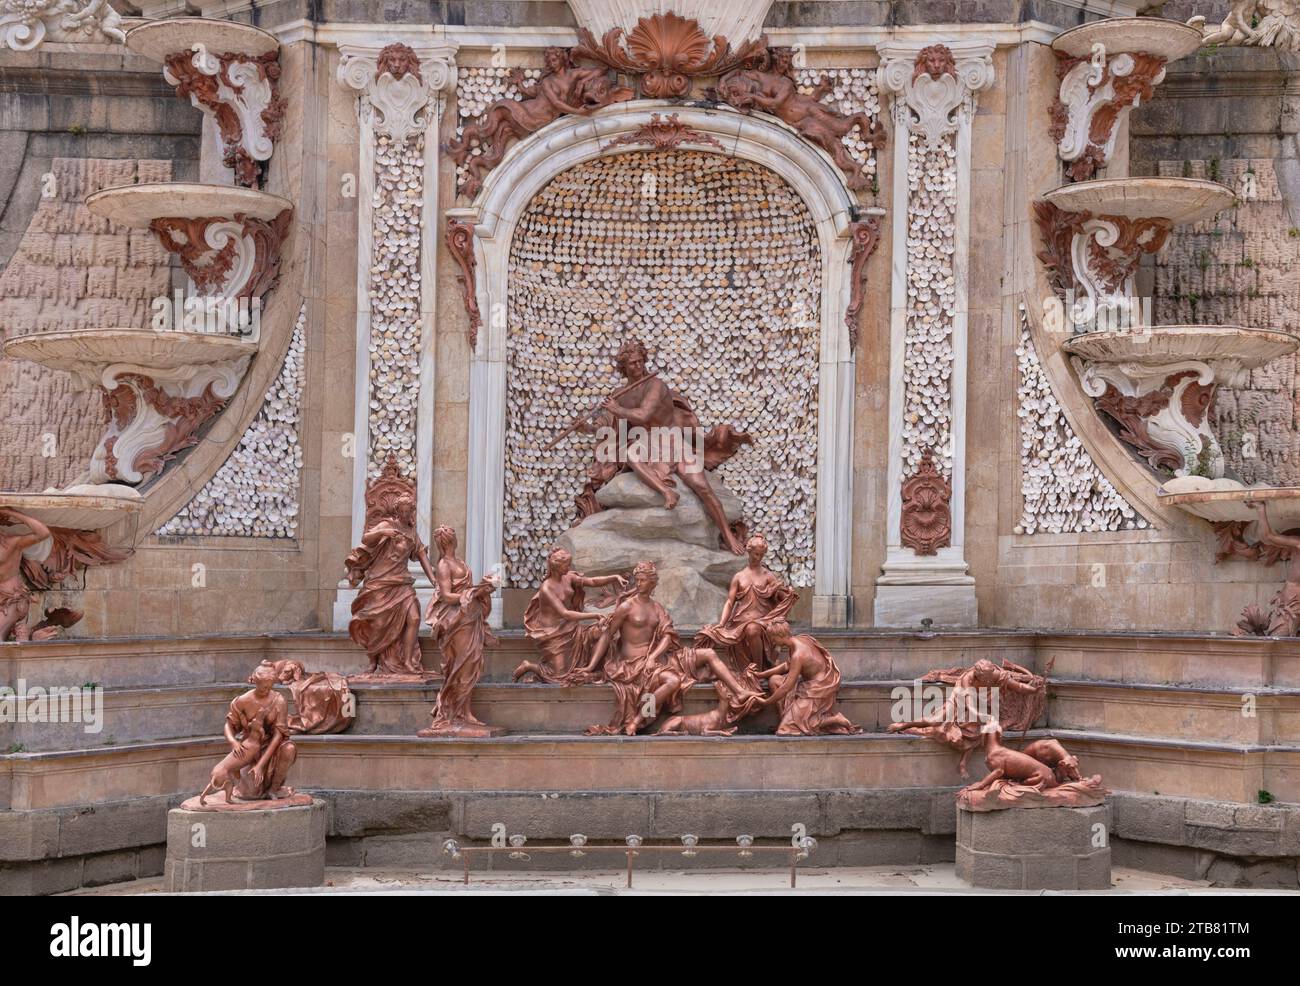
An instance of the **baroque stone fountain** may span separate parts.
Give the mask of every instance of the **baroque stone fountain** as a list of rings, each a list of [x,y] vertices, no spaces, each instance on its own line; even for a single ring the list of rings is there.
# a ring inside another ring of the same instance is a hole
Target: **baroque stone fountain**
[[[147,183],[100,190],[85,200],[90,211],[112,223],[147,230],[176,258],[190,280],[187,290],[153,300],[151,325],[95,327],[24,335],[6,341],[3,354],[73,374],[81,388],[99,388],[106,412],[106,428],[84,472],[63,490],[0,495],[0,508],[11,507],[55,527],[103,531],[140,509],[143,492],[177,454],[194,445],[204,429],[232,398],[258,348],[261,300],[278,277],[281,245],[293,214],[289,201],[257,189],[273,150],[284,108],[277,89],[279,43],[272,35],[248,25],[198,18],[180,18],[144,24],[129,32],[125,44],[134,51],[164,63],[164,78],[205,114],[205,128],[218,153],[205,153],[207,183]]]
[[[1199,30],[1166,19],[1142,17],[1099,20],[1064,33],[1054,41],[1060,87],[1053,111],[1053,136],[1069,182],[1045,194],[1034,207],[1044,249],[1039,253],[1060,303],[1047,319],[1068,335],[1062,346],[1097,411],[1114,423],[1118,436],[1154,469],[1173,473],[1158,492],[1160,499],[1212,520],[1226,512],[1238,519],[1254,519],[1244,502],[1252,493],[1224,475],[1224,455],[1210,415],[1217,387],[1240,385],[1251,370],[1296,351],[1300,341],[1281,331],[1237,326],[1151,324],[1149,304],[1139,300],[1136,281],[1142,257],[1160,251],[1174,227],[1209,220],[1235,203],[1234,192],[1216,182],[1180,177],[1116,177],[1118,136],[1132,107],[1152,95],[1169,62],[1188,55],[1202,44]],[[1212,502],[1203,498],[1206,490],[1214,490]]]

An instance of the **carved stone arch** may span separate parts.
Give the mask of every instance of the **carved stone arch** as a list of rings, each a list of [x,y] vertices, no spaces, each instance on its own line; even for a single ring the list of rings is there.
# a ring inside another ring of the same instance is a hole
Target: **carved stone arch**
[[[473,295],[482,319],[471,362],[466,558],[475,571],[489,569],[502,558],[504,490],[507,280],[510,249],[516,226],[535,196],[557,175],[599,157],[645,149],[650,141],[621,140],[650,126],[655,115],[675,115],[680,125],[694,132],[677,145],[680,149],[733,156],[757,163],[784,179],[804,202],[816,226],[822,264],[820,313],[816,551],[813,615],[819,625],[845,624],[850,586],[852,436],[854,357],[845,316],[850,304],[856,201],[831,157],[773,118],[727,110],[677,105],[654,99],[611,105],[584,117],[564,117],[511,147],[502,162],[487,177],[471,208],[448,210],[448,220],[472,226],[472,252],[460,258],[473,275]]]

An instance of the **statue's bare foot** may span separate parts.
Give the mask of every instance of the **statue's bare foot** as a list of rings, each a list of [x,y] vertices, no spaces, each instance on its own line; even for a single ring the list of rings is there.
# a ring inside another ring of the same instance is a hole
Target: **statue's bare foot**
[[[674,490],[669,488],[664,490],[664,508],[670,510],[675,509],[679,502],[681,496]]]
[[[745,554],[744,547],[729,527],[723,529],[722,534],[724,543],[730,552],[737,555]]]

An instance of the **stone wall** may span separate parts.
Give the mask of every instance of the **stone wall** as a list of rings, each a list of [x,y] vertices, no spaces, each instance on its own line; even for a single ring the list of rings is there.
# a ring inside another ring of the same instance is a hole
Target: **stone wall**
[[[0,277],[0,337],[98,327],[146,326],[151,298],[169,292],[171,279],[168,257],[152,235],[115,225],[92,215],[84,205],[85,196],[102,188],[145,181],[165,181],[171,178],[171,161],[56,159],[40,182],[50,194],[42,197],[26,231]],[[21,360],[0,359],[0,412],[6,424],[0,437],[0,488],[33,491],[67,484],[84,468],[100,436],[102,412],[98,392],[74,390],[74,377]]]
[[[143,325],[149,297],[171,290],[169,261],[150,236],[114,228],[90,215],[81,203],[85,195],[101,187],[144,180],[185,180],[197,173],[199,114],[176,98],[151,61],[127,55],[119,45],[91,44],[73,46],[48,44],[32,52],[4,51],[0,63],[0,296],[0,336],[72,328]],[[24,362],[0,359],[0,419],[7,423],[0,435],[0,489],[37,490],[69,482],[84,466],[99,436],[101,409],[96,395],[72,392],[71,377]]]

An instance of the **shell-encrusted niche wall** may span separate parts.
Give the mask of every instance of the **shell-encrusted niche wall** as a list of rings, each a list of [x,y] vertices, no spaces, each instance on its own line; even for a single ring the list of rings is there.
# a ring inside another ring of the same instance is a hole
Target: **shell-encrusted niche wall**
[[[772,546],[765,562],[798,586],[812,585],[817,474],[821,259],[815,223],[803,201],[780,176],[753,162],[698,151],[629,152],[594,160],[562,173],[535,197],[519,223],[510,254],[504,548],[514,585],[537,585],[550,544],[571,525],[596,440],[579,436],[541,452],[552,436],[620,384],[612,357],[627,334],[639,337],[651,349],[650,367],[690,400],[704,427],[730,422],[755,440],[717,471],[725,484],[742,498],[748,530],[764,532]]]

